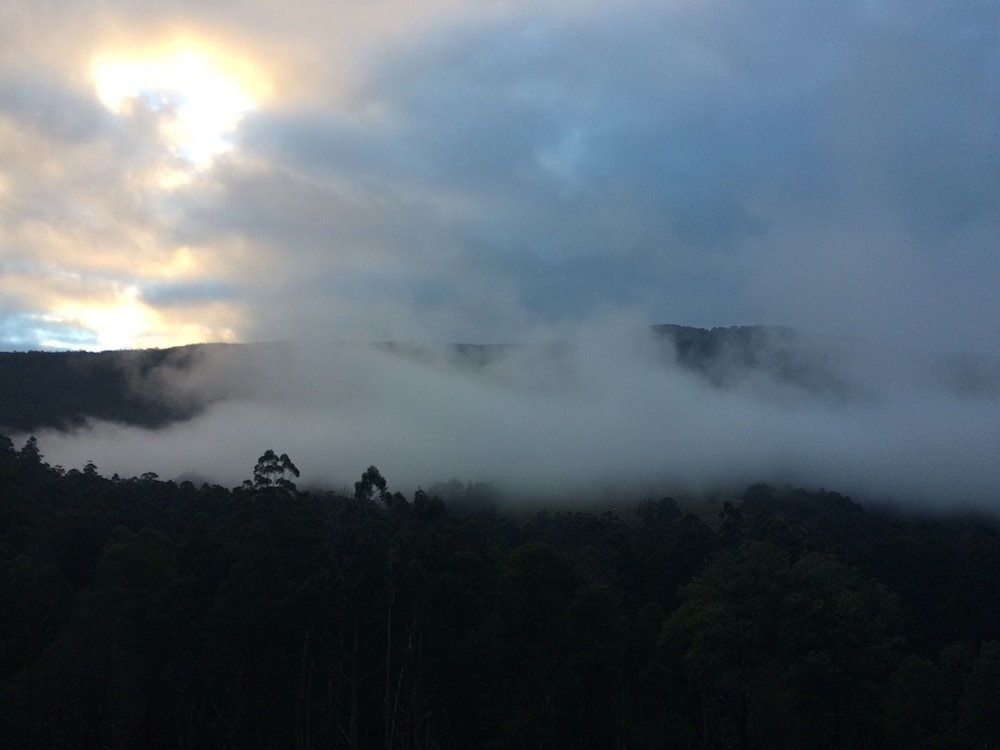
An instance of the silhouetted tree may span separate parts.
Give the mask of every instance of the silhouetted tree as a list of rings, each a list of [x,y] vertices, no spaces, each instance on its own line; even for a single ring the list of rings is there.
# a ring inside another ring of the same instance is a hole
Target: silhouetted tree
[[[279,457],[273,449],[268,449],[259,459],[254,469],[253,488],[259,490],[277,489],[292,494],[297,491],[296,485],[289,477],[300,477],[300,471],[291,460],[287,454],[283,452]]]
[[[361,479],[355,483],[355,492],[354,497],[359,500],[372,500],[377,489],[379,498],[384,501],[389,495],[387,488],[387,482],[375,466],[369,466],[367,470],[363,473]]]

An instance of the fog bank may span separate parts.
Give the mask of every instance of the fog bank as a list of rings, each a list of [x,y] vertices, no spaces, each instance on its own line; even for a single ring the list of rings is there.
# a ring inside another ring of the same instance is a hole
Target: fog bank
[[[289,454],[303,473],[298,485],[347,489],[370,463],[379,467],[392,489],[406,492],[450,479],[491,482],[508,495],[570,501],[614,493],[635,499],[659,492],[690,494],[741,488],[756,481],[823,487],[863,499],[1000,508],[1000,376],[993,361],[973,358],[947,358],[840,340],[771,331],[748,351],[727,344],[703,361],[694,361],[666,338],[632,327],[602,326],[556,344],[487,347],[338,345],[271,347],[251,362],[216,351],[189,372],[159,373],[155,384],[175,400],[213,391],[229,394],[193,420],[157,432],[100,423],[73,434],[39,433],[46,461],[73,469],[92,459],[104,475],[135,476],[151,470],[164,478],[189,478],[232,486],[251,476],[255,461],[268,447]]]

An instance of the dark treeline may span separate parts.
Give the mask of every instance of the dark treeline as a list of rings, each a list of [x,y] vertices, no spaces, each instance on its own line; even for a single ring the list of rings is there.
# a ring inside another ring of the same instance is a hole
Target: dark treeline
[[[93,464],[67,472],[47,465],[33,438],[20,448],[0,436],[0,746],[7,748],[602,748],[980,748],[1000,745],[1000,536],[992,524],[893,517],[867,509],[838,494],[755,486],[708,518],[684,513],[671,498],[642,500],[628,513],[543,512],[519,521],[467,505],[461,512],[423,491],[404,498],[372,466],[362,474],[351,495],[298,491],[293,460],[268,450],[237,489],[142,478],[104,478]]]
[[[197,344],[169,348],[94,352],[82,351],[52,351],[0,352],[0,431],[11,433],[27,433],[48,429],[65,430],[77,428],[96,421],[150,428],[157,428],[188,420],[197,416],[214,403],[248,395],[254,388],[241,374],[256,364],[266,366],[287,356],[287,345],[258,343],[251,345],[227,344]],[[193,390],[175,387],[197,373],[211,368],[210,362],[225,371],[224,377],[198,378],[198,388]]]
[[[195,402],[185,404],[165,401],[161,395],[162,385],[145,392],[141,386],[144,380],[168,369],[192,368],[201,356],[201,348],[192,346],[165,350],[110,351],[106,352],[0,352],[0,392],[6,395],[0,402],[0,428],[14,432],[27,432],[47,428],[66,429],[80,426],[88,420],[98,420],[149,427],[156,427],[191,418],[201,410],[203,404]]]

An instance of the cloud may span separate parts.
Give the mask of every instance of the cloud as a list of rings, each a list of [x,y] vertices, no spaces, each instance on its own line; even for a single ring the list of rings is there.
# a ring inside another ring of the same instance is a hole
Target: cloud
[[[250,357],[241,349],[224,349],[166,384],[177,399],[210,392],[228,396],[201,417],[168,430],[149,432],[98,424],[77,435],[45,433],[39,437],[48,461],[75,468],[93,459],[103,472],[132,476],[153,470],[165,478],[189,476],[232,486],[247,478],[257,457],[269,448],[288,453],[302,471],[301,486],[350,487],[367,465],[375,463],[394,487],[407,493],[449,479],[492,482],[509,497],[579,502],[611,497],[623,502],[666,491],[692,499],[709,492],[736,492],[757,481],[825,487],[870,501],[892,500],[940,508],[974,506],[997,512],[999,471],[994,457],[1000,442],[1000,374],[995,360],[952,362],[933,355],[822,337],[760,338],[755,369],[739,368],[739,350],[719,354],[720,386],[675,363],[672,350],[624,319],[587,328],[578,340],[464,352],[440,346],[382,348],[365,345],[338,345],[327,348],[276,346]],[[792,380],[774,375],[798,367]]]
[[[11,11],[0,69],[1,257],[21,270],[0,280],[0,294],[13,306],[3,346],[32,339],[18,321],[93,301],[64,287],[61,274],[76,274],[109,296],[134,288],[153,328],[137,332],[135,342],[298,337],[335,329],[338,337],[492,340],[528,335],[537,326],[573,327],[624,309],[652,322],[722,325],[763,322],[998,353],[995,242],[1000,229],[1000,76],[996,18],[983,3],[842,3],[832,6],[713,2],[531,3],[308,3],[297,5],[181,2],[162,9],[122,0],[62,10],[18,6]],[[232,148],[194,165],[167,135],[186,94],[166,106],[149,91],[118,115],[101,104],[91,73],[95,59],[139,60],[175,45],[195,48],[256,101],[225,138]],[[81,327],[80,335],[99,344],[112,334]]]
[[[612,487],[701,489],[782,478],[872,497],[890,493],[925,501],[996,503],[997,401],[989,365],[942,374],[927,360],[881,356],[893,348],[1000,353],[1000,253],[1000,33],[994,8],[977,0],[817,4],[710,2],[370,2],[182,2],[159,6],[116,0],[98,5],[4,3],[0,40],[0,348],[160,346],[198,341],[299,340],[305,348],[249,370],[209,361],[193,381],[172,384],[177,395],[229,385],[238,396],[174,431],[147,434],[99,424],[83,436],[42,436],[48,459],[73,467],[93,458],[105,472],[203,476],[237,484],[268,446],[292,454],[307,480],[349,485],[370,462],[404,490],[446,478],[501,480],[522,493],[588,494]],[[656,321],[711,326],[761,322],[855,337],[848,348],[824,340],[815,354],[852,388],[847,399],[751,379],[723,391],[659,360],[625,332]],[[195,165],[167,135],[186,93],[149,89],[118,112],[102,103],[92,72],[95,59],[141,60],[173,45],[197,50],[255,100],[224,138],[232,146]],[[557,339],[583,342],[557,353],[528,346],[471,373],[444,354],[417,360],[333,341],[536,342]],[[859,338],[877,340],[874,349],[854,349]]]

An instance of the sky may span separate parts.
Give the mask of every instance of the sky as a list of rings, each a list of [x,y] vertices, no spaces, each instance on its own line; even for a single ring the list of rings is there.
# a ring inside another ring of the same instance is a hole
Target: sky
[[[787,481],[874,497],[900,496],[930,504],[972,503],[1000,510],[1000,158],[1000,0],[845,0],[838,2],[755,0],[365,0],[173,0],[0,0],[0,350],[161,348],[199,342],[300,342],[295,357],[246,373],[212,361],[166,385],[171,393],[246,381],[245,399],[219,403],[196,420],[154,434],[98,423],[79,433],[39,436],[48,461],[70,468],[92,460],[106,473],[192,476],[236,485],[268,447],[292,455],[307,482],[349,487],[369,463],[379,465],[392,487],[410,489],[439,480],[502,481],[520,492],[568,496],[671,486],[702,493],[753,481]],[[721,391],[651,354],[640,332],[659,322],[693,326],[780,325],[827,344],[816,361],[836,363],[854,395],[846,401],[753,376]],[[516,353],[473,375],[451,360],[407,361],[342,342],[539,342],[574,341],[566,358]],[[956,387],[923,352],[980,353],[976,388]]]
[[[846,0],[837,3],[717,0],[550,0],[190,1],[0,0],[0,349],[122,349],[216,341],[507,341],[559,336],[612,319],[703,326],[771,324],[949,350],[1000,353],[1000,1]]]

